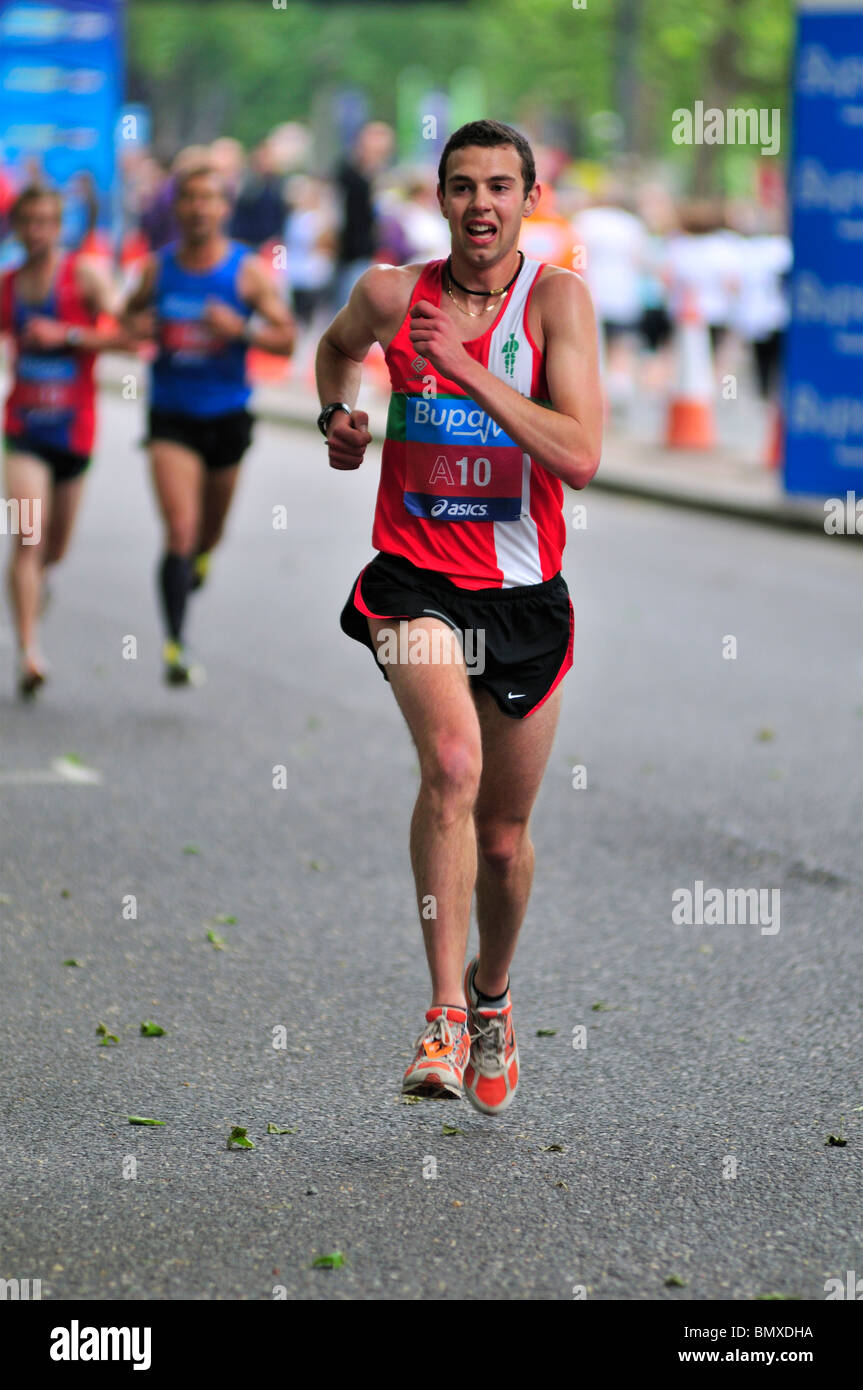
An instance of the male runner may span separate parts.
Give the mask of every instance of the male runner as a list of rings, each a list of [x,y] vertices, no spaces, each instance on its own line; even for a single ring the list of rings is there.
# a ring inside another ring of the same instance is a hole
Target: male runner
[[[126,304],[124,320],[140,334],[155,333],[159,352],[153,365],[148,436],[153,480],[166,532],[165,550],[158,575],[167,637],[163,653],[166,681],[172,685],[196,684],[204,676],[181,641],[188,594],[204,582],[212,549],[221,536],[238,477],[241,458],[250,445],[253,419],[246,406],[252,391],[246,373],[246,351],[249,344],[282,356],[291,354],[295,336],[294,323],[262,261],[223,233],[230,206],[217,172],[204,164],[185,169],[178,177],[174,202],[180,238],[144,261],[140,281]],[[253,329],[248,321],[254,311],[266,322]]]
[[[372,540],[379,553],[360,573],[341,616],[342,629],[376,653],[420,754],[421,784],[411,826],[411,855],[432,986],[431,1005],[402,1089],[423,1096],[467,1095],[474,1107],[493,1115],[507,1108],[516,1093],[518,1064],[508,973],[527,903],[535,858],[527,826],[558,722],[562,678],[572,663],[573,613],[560,568],[565,536],[562,483],[581,489],[598,467],[602,414],[594,318],[586,286],[575,273],[522,258],[517,246],[521,221],[534,210],[540,197],[530,145],[514,129],[496,122],[478,120],[452,134],[440,160],[438,201],[451,230],[451,257],[424,265],[376,266],[366,272],[320,342],[318,384],[331,467],[356,469],[370,440],[367,415],[355,409],[363,359],[375,339],[383,346],[393,386]],[[470,630],[484,637],[484,659],[471,674],[460,655]],[[462,977],[475,886],[480,948]],[[391,662],[392,630],[407,622],[407,658]],[[436,664],[414,639],[423,629],[427,651],[442,653]]]
[[[38,642],[38,620],[43,601],[43,583],[46,567],[58,562],[66,551],[81,498],[95,433],[94,354],[107,348],[129,346],[128,335],[116,326],[97,326],[97,317],[115,309],[113,288],[101,265],[82,255],[65,253],[60,244],[63,204],[58,191],[31,184],[18,195],[12,210],[12,227],[26,254],[23,263],[0,278],[0,333],[9,333],[16,347],[11,390],[5,405],[5,501],[14,503],[20,521],[7,577],[19,647],[19,693],[31,698],[46,680],[47,670]]]

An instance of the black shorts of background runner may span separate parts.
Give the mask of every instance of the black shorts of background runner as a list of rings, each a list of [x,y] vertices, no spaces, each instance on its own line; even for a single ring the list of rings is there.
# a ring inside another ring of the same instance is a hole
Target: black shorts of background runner
[[[203,460],[208,470],[216,470],[233,466],[239,462],[251,443],[254,418],[246,409],[212,417],[200,417],[150,408],[148,419],[148,433],[143,443],[152,444],[160,441],[178,443],[197,453]]]
[[[775,393],[778,386],[784,346],[784,333],[780,330],[776,330],[764,340],[753,340],[752,346],[756,377],[760,397],[764,400],[770,400]]]
[[[654,306],[645,309],[642,314],[639,326],[642,335],[648,348],[652,352],[663,346],[671,339],[673,331],[673,323],[667,310],[662,306]]]
[[[5,435],[5,444],[7,451],[37,457],[51,469],[53,480],[55,484],[73,480],[85,472],[91,461],[90,456],[40,442],[25,435],[13,436]]]
[[[468,662],[468,679],[489,691],[504,714],[517,719],[526,717],[542,705],[571,667],[573,659],[574,615],[567,585],[561,573],[542,583],[506,588],[463,589],[434,571],[418,568],[402,557],[379,553],[357,577],[339,620],[344,633],[369,647],[385,679],[389,679],[385,663],[379,663],[365,613],[355,603],[358,594],[373,616],[396,621],[427,616],[439,617],[459,634]]]

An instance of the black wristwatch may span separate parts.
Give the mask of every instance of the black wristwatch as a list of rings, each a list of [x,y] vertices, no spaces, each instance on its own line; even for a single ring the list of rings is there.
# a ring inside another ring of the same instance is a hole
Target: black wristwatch
[[[352,413],[352,407],[345,403],[341,402],[334,402],[324,406],[317,418],[317,425],[325,439],[327,435],[327,429],[332,416],[336,411],[341,410],[345,412],[350,416]]]

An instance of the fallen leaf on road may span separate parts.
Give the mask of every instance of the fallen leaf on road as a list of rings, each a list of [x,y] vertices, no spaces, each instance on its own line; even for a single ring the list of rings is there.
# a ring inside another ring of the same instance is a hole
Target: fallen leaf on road
[[[148,1020],[141,1023],[141,1034],[145,1036],[163,1036],[166,1030],[152,1020]]]
[[[442,1124],[442,1134],[446,1136],[463,1135],[465,1132],[460,1128],[446,1124]]]
[[[81,962],[74,958],[70,958],[62,962],[63,966],[74,967],[81,967]]]
[[[666,1287],[687,1287],[685,1282],[678,1274],[671,1274],[665,1279],[664,1283]]]
[[[565,1152],[564,1146],[555,1143],[550,1145],[540,1147],[540,1152],[548,1153],[549,1152],[558,1152],[560,1153]]]
[[[215,948],[220,950],[226,948],[226,943],[224,939],[212,930],[208,930],[206,935],[208,940]]]
[[[247,1128],[238,1126],[233,1126],[227,1141],[226,1147],[229,1149],[235,1144],[241,1148],[250,1149],[254,1149],[255,1145],[248,1139],[247,1132]]]
[[[278,1126],[271,1122],[268,1122],[266,1133],[278,1135],[297,1132],[296,1127],[290,1128],[283,1128]]]
[[[341,1251],[337,1251],[319,1256],[313,1261],[312,1268],[326,1268],[331,1269],[341,1267],[345,1262],[345,1257]]]
[[[557,1029],[538,1029],[535,1036],[540,1037],[555,1036],[557,1033]]]
[[[164,1126],[167,1122],[151,1118],[135,1116],[127,1116],[128,1120],[130,1124],[144,1126]]]

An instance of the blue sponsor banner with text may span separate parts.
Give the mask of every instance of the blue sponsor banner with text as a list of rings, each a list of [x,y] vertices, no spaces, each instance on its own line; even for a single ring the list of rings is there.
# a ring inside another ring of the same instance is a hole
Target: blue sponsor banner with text
[[[123,85],[123,0],[0,0],[0,162],[18,184],[40,176],[83,201],[85,190],[81,181],[90,182],[98,202],[100,226],[108,225],[111,219],[115,132]]]
[[[785,487],[789,492],[825,496],[863,492],[863,1],[841,0],[819,4],[805,0],[800,9],[794,73],[794,136],[790,178],[794,258],[785,391],[786,421]]]

